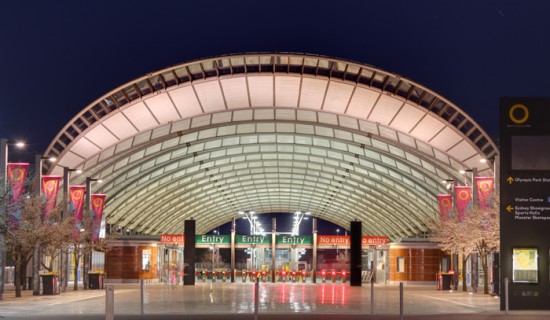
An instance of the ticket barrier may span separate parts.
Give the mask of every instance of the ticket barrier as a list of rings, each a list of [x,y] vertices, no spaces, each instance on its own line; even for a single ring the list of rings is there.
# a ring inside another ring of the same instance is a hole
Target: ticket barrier
[[[287,279],[288,273],[286,270],[282,270],[280,273],[281,280],[284,284],[285,283]]]
[[[302,270],[300,275],[301,277],[302,284],[303,283],[305,283],[307,278],[307,271],[303,270]]]
[[[335,283],[336,281],[337,276],[337,272],[333,270],[332,272],[331,270],[331,277],[332,283]]]
[[[255,283],[257,278],[257,274],[258,275],[256,270],[252,270],[249,274],[250,280],[251,282]]]
[[[244,270],[243,268],[241,275],[243,284],[245,281],[246,283],[247,274],[247,270]]]
[[[347,272],[344,270],[342,270],[341,273],[341,281],[342,283],[346,283],[347,277]]]
[[[201,273],[201,276],[202,282],[206,282],[207,276],[208,276],[207,271],[203,270]]]
[[[324,269],[323,271],[322,269],[321,274],[322,283],[326,283],[326,279],[327,273]]]
[[[293,270],[290,273],[291,278],[292,282],[292,283],[296,283],[297,277],[298,279],[298,275],[297,271]]]
[[[267,279],[268,273],[268,271],[264,270],[262,270],[260,275],[261,279],[261,281],[265,283]]]
[[[222,282],[226,282],[229,277],[230,279],[231,272],[227,270],[223,270],[225,271],[222,271]]]

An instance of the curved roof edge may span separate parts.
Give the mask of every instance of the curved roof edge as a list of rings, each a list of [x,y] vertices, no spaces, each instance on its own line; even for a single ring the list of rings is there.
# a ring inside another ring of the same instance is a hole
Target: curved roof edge
[[[131,102],[184,83],[227,75],[258,73],[310,74],[350,81],[379,89],[391,96],[398,96],[426,109],[466,136],[487,159],[494,158],[498,153],[497,146],[483,129],[465,112],[439,94],[415,82],[403,77],[366,64],[326,56],[295,53],[247,53],[220,56],[192,61],[172,66],[143,76],[120,86],[97,99],[72,118],[56,136],[44,154],[55,156],[61,156],[79,136],[110,113]]]

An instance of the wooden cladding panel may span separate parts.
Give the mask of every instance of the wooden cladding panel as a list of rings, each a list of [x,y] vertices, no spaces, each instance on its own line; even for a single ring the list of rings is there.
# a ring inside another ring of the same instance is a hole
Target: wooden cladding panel
[[[421,282],[430,281],[435,281],[435,277],[440,269],[440,261],[442,254],[441,250],[428,248],[390,248],[390,281],[417,281]],[[405,268],[404,272],[397,272],[397,257],[405,257]]]
[[[153,279],[157,277],[156,266],[158,265],[157,256],[157,248],[149,246],[117,246],[115,247],[111,247],[109,251],[107,251],[105,259],[105,271],[109,279]],[[150,250],[151,254],[150,255],[151,261],[149,270],[142,270],[142,264],[143,250]]]

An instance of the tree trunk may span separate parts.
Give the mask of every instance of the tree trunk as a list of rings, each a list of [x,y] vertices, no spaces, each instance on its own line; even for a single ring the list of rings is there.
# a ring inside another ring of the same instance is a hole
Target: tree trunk
[[[22,256],[21,260],[22,262],[22,266],[24,266],[19,274],[22,290],[27,290],[26,272],[26,268],[27,264],[26,265],[27,260],[25,256]]]
[[[32,267],[33,289],[33,295],[40,295],[40,273],[39,275],[40,268],[41,252],[39,243],[38,243],[34,246],[33,251]]]
[[[484,254],[480,256],[482,265],[482,268],[484,276],[484,294],[489,294],[489,290],[488,271],[488,260],[487,262],[488,255],[489,254],[485,253]]]
[[[21,281],[22,265],[22,260],[20,254],[16,254],[16,261],[14,273],[15,283],[15,289],[16,297],[22,297],[21,285]]]
[[[464,253],[462,256],[462,290],[464,291],[468,291],[466,278],[467,270],[466,268],[467,264],[467,257]]]
[[[77,291],[78,289],[78,275],[79,263],[80,257],[76,248],[75,247],[74,256],[75,263],[74,276],[74,282],[73,287],[74,291]]]

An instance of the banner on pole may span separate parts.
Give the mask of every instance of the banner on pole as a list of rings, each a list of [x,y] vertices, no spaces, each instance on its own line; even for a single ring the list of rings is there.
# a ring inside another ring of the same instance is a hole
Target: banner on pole
[[[25,190],[25,184],[28,172],[29,163],[8,163],[7,168],[7,178],[10,190],[11,196],[11,201],[16,202],[20,199],[22,195]]]
[[[458,218],[460,222],[464,221],[469,210],[471,210],[472,204],[472,191],[471,187],[467,186],[455,186],[455,192],[457,211]]]
[[[29,167],[29,163],[7,163],[7,176],[9,200],[11,204],[8,217],[8,221],[10,230],[17,230],[21,216],[21,207],[17,204],[22,197],[25,190],[25,186]]]
[[[74,218],[76,227],[81,229],[82,225],[82,216],[84,204],[85,186],[70,186],[69,193],[70,206],[69,211],[71,216]]]
[[[61,176],[43,176],[41,181],[42,187],[42,198],[45,204],[43,213],[46,218],[54,210],[56,206],[56,202]]]
[[[438,201],[439,206],[440,216],[441,221],[444,221],[448,219],[452,216],[452,211],[453,207],[452,200],[452,195],[448,194],[440,194],[436,196]]]
[[[475,177],[475,181],[477,188],[478,201],[480,209],[487,209],[491,207],[493,203],[494,187],[494,177]]]
[[[92,240],[95,241],[99,240],[100,234],[101,222],[102,220],[106,195],[104,194],[91,194],[91,218],[92,236]]]

